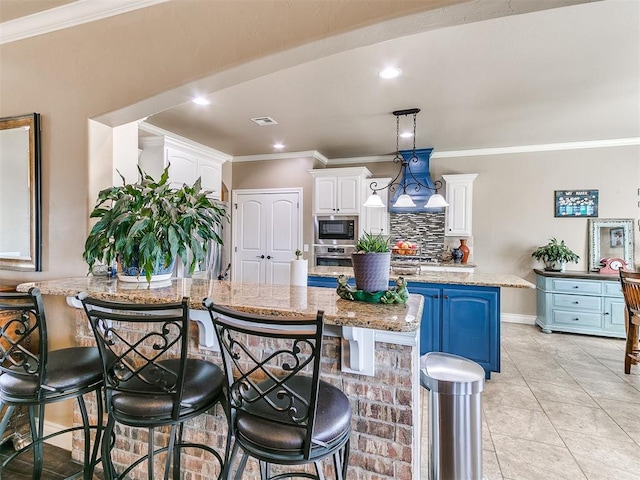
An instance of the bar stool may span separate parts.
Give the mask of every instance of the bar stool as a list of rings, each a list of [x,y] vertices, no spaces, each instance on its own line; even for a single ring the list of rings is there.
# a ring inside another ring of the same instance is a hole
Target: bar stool
[[[638,333],[640,326],[640,272],[634,272],[621,269],[619,271],[621,284],[626,306],[626,327],[627,337],[625,349],[625,359],[624,366],[626,375],[630,373],[631,365],[640,362],[640,351],[638,348]]]
[[[205,412],[219,403],[225,405],[224,389],[225,379],[222,369],[211,362],[188,357],[189,323],[187,297],[178,303],[152,304],[137,304],[106,301],[88,297],[86,293],[81,293],[76,297],[82,301],[98,345],[105,380],[107,420],[104,436],[112,441],[102,443],[102,458],[106,480],[124,478],[139,465],[147,461],[146,479],[154,479],[154,465],[157,454],[165,453],[164,480],[168,479],[172,469],[174,480],[181,479],[181,449],[188,447],[201,449],[210,453],[219,465],[220,476],[224,470],[225,462],[221,455],[207,444],[183,442],[184,422]],[[116,442],[114,431],[116,421],[120,424],[148,429],[147,452],[118,474],[111,458],[111,451]],[[154,428],[170,426],[168,446],[155,447]],[[230,441],[228,432],[224,459],[228,457]]]
[[[346,479],[351,431],[351,410],[348,398],[339,389],[320,379],[324,313],[320,310],[315,318],[296,318],[277,316],[262,316],[240,312],[215,305],[211,299],[205,299],[204,304],[209,310],[221,349],[228,385],[230,427],[235,439],[225,478],[230,478],[233,462],[240,448],[244,451],[234,478],[241,478],[249,456],[259,461],[262,480],[303,476],[307,478],[324,479],[321,461],[331,456],[336,479]],[[316,473],[285,472],[271,476],[270,465],[301,465],[314,463]]]
[[[28,449],[33,450],[33,464],[32,479],[40,479],[43,469],[43,442],[58,435],[83,429],[84,435],[83,479],[88,480],[92,478],[102,431],[103,393],[102,367],[97,349],[89,347],[75,347],[49,351],[48,346],[47,324],[41,294],[37,288],[31,288],[28,293],[0,293],[0,312],[9,317],[0,330],[0,407],[8,406],[0,424],[0,439],[7,426],[11,415],[15,408],[22,406],[28,408],[31,434],[31,442],[16,451],[0,464],[0,472],[6,468],[9,462]],[[45,405],[71,398],[77,399],[82,419],[82,426],[73,427],[45,436],[44,431]],[[91,426],[83,395],[95,392],[97,408],[97,423]],[[90,446],[90,432],[93,428],[95,432],[93,451]],[[38,353],[32,353],[30,346],[38,342]]]

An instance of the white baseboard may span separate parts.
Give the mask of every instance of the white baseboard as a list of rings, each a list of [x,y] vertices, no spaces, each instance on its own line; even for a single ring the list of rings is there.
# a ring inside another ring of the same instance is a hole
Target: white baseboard
[[[500,316],[502,322],[509,323],[526,324],[531,325],[535,325],[536,317],[535,315],[527,315],[506,313],[502,313]]]
[[[49,439],[46,443],[50,444],[69,451],[72,449],[72,432],[68,432],[68,433]],[[64,430],[69,427],[51,422],[45,421],[44,428],[44,435],[46,436],[54,433],[60,431]]]

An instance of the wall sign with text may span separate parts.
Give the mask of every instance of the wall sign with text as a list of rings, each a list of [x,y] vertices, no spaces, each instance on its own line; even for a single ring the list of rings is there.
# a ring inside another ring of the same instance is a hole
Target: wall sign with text
[[[555,191],[555,217],[598,217],[598,190],[575,190],[573,191]]]

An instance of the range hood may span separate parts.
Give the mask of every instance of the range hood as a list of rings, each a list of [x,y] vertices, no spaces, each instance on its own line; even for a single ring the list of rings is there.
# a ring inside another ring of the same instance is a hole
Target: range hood
[[[411,160],[414,152],[413,150],[404,150],[398,151],[405,161],[409,162],[409,166],[403,172],[405,178],[398,179],[400,186],[394,193],[389,203],[390,206],[389,211],[395,213],[443,212],[443,208],[425,208],[424,206],[432,195],[436,193],[435,187],[429,172],[429,160],[434,148],[415,149],[415,154],[418,159],[417,163]],[[416,205],[415,207],[394,207],[393,205],[399,196],[403,193],[402,189],[402,185],[406,185],[406,192],[412,199]],[[416,191],[416,180],[430,188],[420,188]]]

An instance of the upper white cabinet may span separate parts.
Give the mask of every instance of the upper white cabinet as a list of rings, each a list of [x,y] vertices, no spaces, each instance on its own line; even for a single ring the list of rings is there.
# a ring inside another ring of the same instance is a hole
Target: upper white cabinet
[[[368,177],[372,174],[367,168],[361,167],[356,168],[337,168],[310,170],[311,175],[314,177],[314,214],[321,215],[350,214],[359,214],[362,201],[361,194],[361,183],[363,179]]]
[[[360,222],[360,235],[364,232],[387,235],[390,233],[389,226],[388,193],[388,189],[386,188],[377,192],[385,206],[384,208],[376,207],[364,207],[361,209]],[[367,178],[362,181],[362,190],[363,194],[361,203],[364,203],[372,192],[371,185],[374,181],[376,183],[375,187],[379,188],[389,184],[392,178]]]
[[[160,136],[141,137],[138,142],[142,151],[139,158],[139,165],[145,172],[158,179],[165,167],[169,164],[169,181],[172,186],[180,187],[184,184],[192,185],[200,176],[203,189],[213,192],[211,196],[215,199],[221,199],[222,175],[222,164],[226,159],[219,156],[215,150],[193,143],[193,145],[166,135]]]
[[[446,183],[446,200],[449,204],[445,216],[445,236],[472,236],[472,208],[473,182],[478,174],[456,174],[442,176]]]

